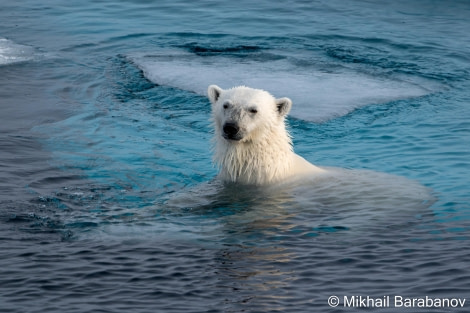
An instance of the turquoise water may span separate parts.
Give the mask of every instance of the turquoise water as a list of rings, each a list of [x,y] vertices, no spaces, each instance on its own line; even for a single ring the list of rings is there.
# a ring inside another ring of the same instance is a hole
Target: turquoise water
[[[343,295],[466,298],[470,287],[469,249],[470,206],[469,202],[470,88],[470,5],[465,1],[376,2],[362,1],[295,2],[131,1],[82,1],[71,3],[59,0],[0,4],[0,220],[0,312],[353,312],[357,309],[343,307]],[[242,84],[267,90],[277,97],[290,97],[294,102],[289,122],[296,152],[318,166],[334,167],[341,174],[312,185],[290,185],[281,189],[223,186],[213,180],[217,172],[211,163],[210,105],[204,93],[210,83],[226,88]],[[468,312],[468,304],[463,308],[409,308],[409,312]],[[342,299],[339,307],[331,308],[326,301],[334,294]],[[396,312],[399,308],[387,307],[379,312]]]

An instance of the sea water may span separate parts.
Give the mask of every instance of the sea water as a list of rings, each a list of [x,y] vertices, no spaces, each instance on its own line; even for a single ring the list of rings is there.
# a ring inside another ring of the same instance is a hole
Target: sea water
[[[343,298],[466,299],[470,287],[469,254],[470,199],[469,195],[470,99],[470,4],[466,1],[347,1],[224,1],[74,1],[50,0],[0,4],[0,312],[339,312],[365,309],[346,307]],[[204,92],[210,83],[226,88],[238,85],[263,88],[277,97],[290,97],[294,103],[288,122],[296,152],[316,165],[331,169],[331,176],[305,184],[290,184],[266,188],[223,185],[213,179],[217,172],[211,162],[211,138],[210,105]],[[408,311],[468,312],[468,303],[462,308],[400,308]],[[397,312],[392,302],[380,312]]]

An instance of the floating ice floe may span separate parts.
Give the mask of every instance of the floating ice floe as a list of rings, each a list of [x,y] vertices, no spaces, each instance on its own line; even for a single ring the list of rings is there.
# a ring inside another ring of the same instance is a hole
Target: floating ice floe
[[[296,62],[289,58],[281,58],[267,62],[258,59],[240,58],[218,55],[204,56],[182,51],[167,51],[147,55],[143,54],[130,56],[131,60],[143,71],[146,78],[157,84],[170,86],[195,92],[202,95],[206,94],[207,87],[212,84],[217,84],[223,88],[244,85],[255,88],[265,89],[277,97],[290,97],[293,101],[291,116],[305,120],[320,122],[345,115],[356,109],[367,105],[385,103],[398,100],[422,96],[431,93],[434,87],[418,77],[402,77],[394,79],[382,76],[375,76],[345,68],[328,71],[320,70],[314,66]]]

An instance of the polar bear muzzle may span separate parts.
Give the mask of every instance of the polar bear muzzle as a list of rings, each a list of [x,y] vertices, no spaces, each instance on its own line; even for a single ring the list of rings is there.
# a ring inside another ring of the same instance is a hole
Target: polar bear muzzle
[[[225,139],[238,141],[242,139],[242,137],[240,133],[240,129],[238,125],[238,124],[232,122],[228,122],[224,124],[223,129],[223,136]]]

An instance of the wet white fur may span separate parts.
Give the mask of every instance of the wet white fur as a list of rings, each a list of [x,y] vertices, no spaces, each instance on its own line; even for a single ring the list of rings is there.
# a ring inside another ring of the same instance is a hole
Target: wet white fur
[[[291,137],[286,129],[285,118],[291,109],[292,101],[287,98],[276,99],[266,91],[240,86],[224,90],[214,84],[208,87],[208,96],[212,104],[212,118],[215,131],[213,141],[214,155],[213,160],[220,170],[219,178],[226,182],[235,182],[244,184],[265,185],[303,176],[321,173],[326,171],[315,166],[293,152]],[[223,135],[223,125],[227,122],[233,122],[239,125],[242,139],[238,141],[225,139]]]

